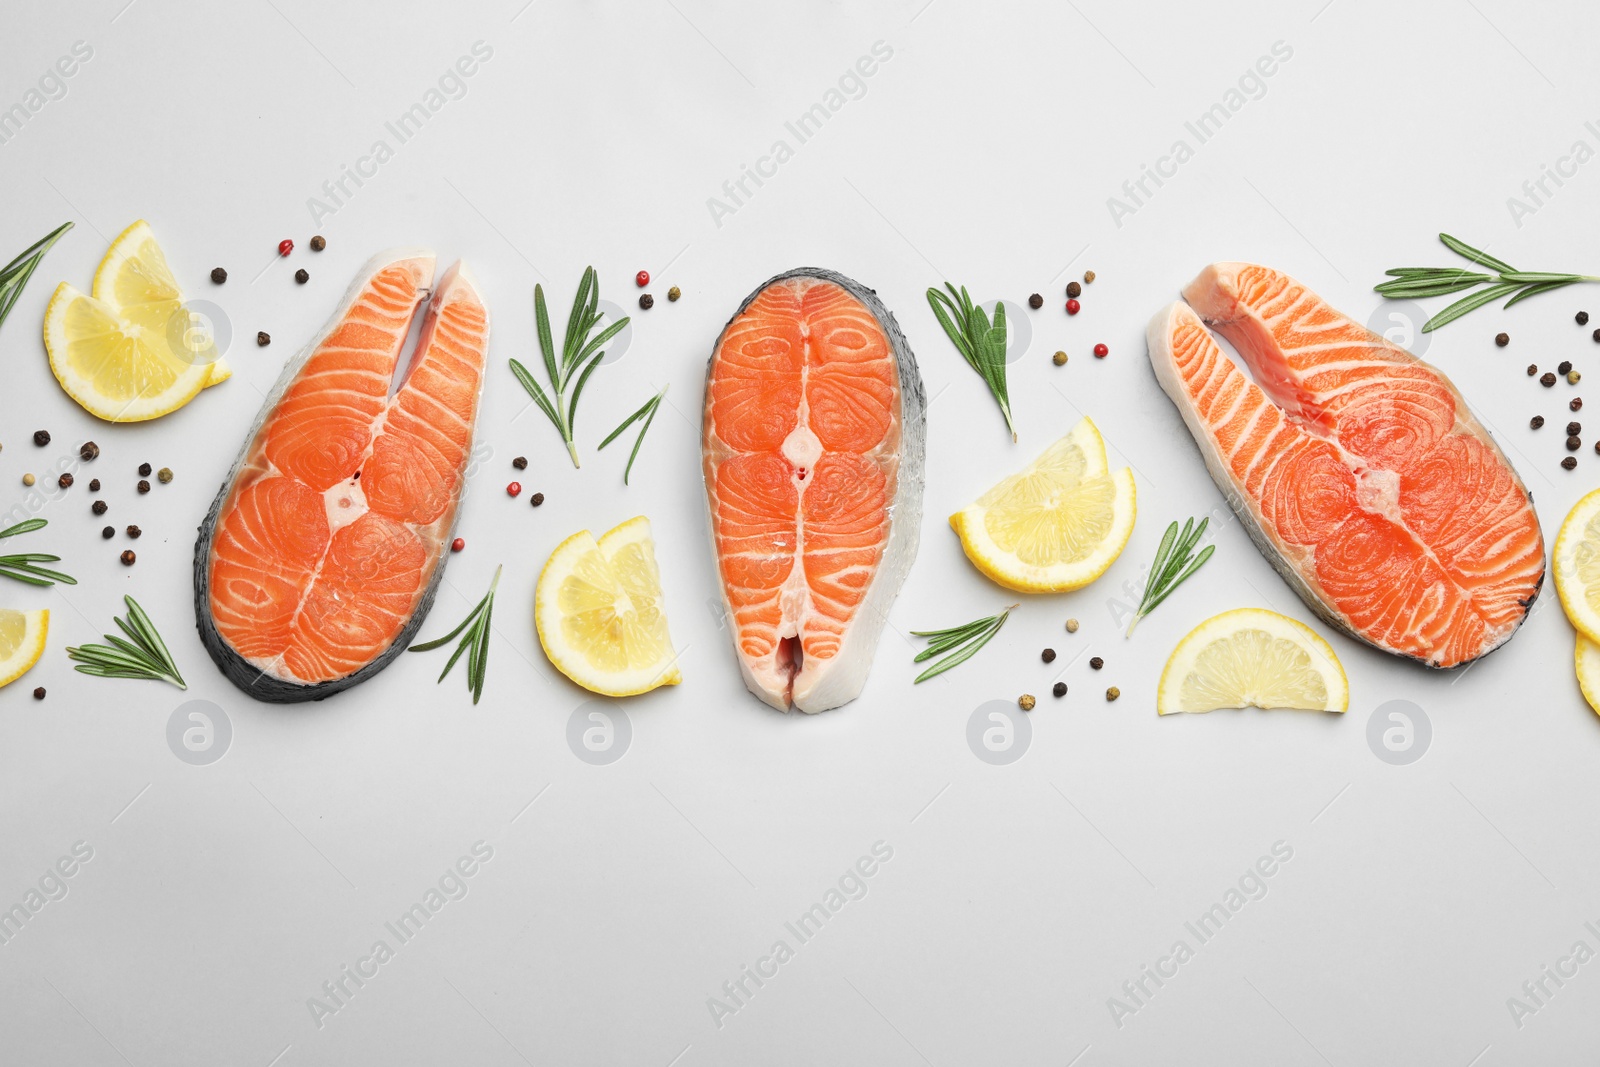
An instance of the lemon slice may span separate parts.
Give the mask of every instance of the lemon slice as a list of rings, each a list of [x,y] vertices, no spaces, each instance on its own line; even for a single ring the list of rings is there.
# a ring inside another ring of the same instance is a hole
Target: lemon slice
[[[649,521],[641,515],[623,523],[596,540],[587,529],[570,537],[554,550],[539,578],[535,599],[535,620],[541,644],[552,663],[575,683],[595,693],[610,696],[633,695],[682,681],[667,625]]]
[[[1331,646],[1305,624],[1266,609],[1248,608],[1225,612],[1203,622],[1181,640],[1167,661],[1158,688],[1157,711],[1163,715],[1179,712],[1206,712],[1222,708],[1298,709],[1343,712],[1348,709],[1348,682],[1344,671]]]
[[[52,370],[65,391],[90,413],[112,422],[142,421],[162,416],[186,404],[203,388],[231,377],[231,369],[216,355],[214,339],[194,327],[195,316],[184,310],[182,293],[148,225],[139,220],[115,239],[96,272],[90,295],[64,283],[58,287],[45,313],[44,338]]]
[[[1593,711],[1600,715],[1600,645],[1580,633],[1576,635],[1575,662],[1576,674],[1583,696]]]
[[[1560,527],[1553,553],[1553,574],[1555,587],[1570,622],[1585,638],[1600,644],[1600,490],[1595,490],[1584,497],[1574,506]]]
[[[45,648],[48,629],[49,613],[47,609],[28,611],[0,608],[0,687],[7,685],[23,675],[37,663]]]
[[[1099,577],[1121,553],[1131,534],[1136,516],[1136,492],[1133,476],[1127,468],[1109,472],[1103,439],[1092,421],[1084,417],[1068,435],[1056,442],[1022,471],[1003,480],[949,520],[968,558],[988,577],[1007,588],[1024,592],[1058,592],[1079,589]]]

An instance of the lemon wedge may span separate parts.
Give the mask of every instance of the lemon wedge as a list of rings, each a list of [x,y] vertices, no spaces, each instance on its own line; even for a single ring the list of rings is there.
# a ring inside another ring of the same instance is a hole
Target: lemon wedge
[[[1580,633],[1576,637],[1575,660],[1576,674],[1583,696],[1593,711],[1600,715],[1600,645]]]
[[[1595,490],[1584,497],[1574,506],[1560,527],[1552,556],[1554,584],[1569,621],[1581,634],[1592,642],[1600,643],[1600,490]]]
[[[575,684],[605,696],[630,696],[682,681],[669,633],[649,520],[641,515],[622,523],[596,540],[587,529],[571,536],[555,549],[540,575],[535,594],[535,621],[541,644],[550,661]]]
[[[1307,626],[1293,619],[1265,609],[1249,608],[1225,612],[1203,622],[1182,639],[1168,659],[1158,686],[1157,713],[1206,712],[1222,708],[1298,709],[1343,712],[1348,708],[1348,679],[1332,647]]]
[[[214,338],[184,306],[183,295],[149,226],[142,220],[131,225],[112,244],[96,271],[90,295],[63,282],[48,304],[44,325],[44,339],[53,372],[65,391],[90,413],[112,422],[144,421],[165,415],[189,402],[202,389],[231,377],[231,370],[217,354]]]
[[[1103,439],[1091,419],[1083,418],[1069,434],[1055,443],[1023,470],[999,482],[974,503],[949,518],[967,556],[982,573],[1004,587],[1023,592],[1058,592],[1079,589],[1102,575],[1123,550],[1131,534],[1136,516],[1136,486],[1129,468],[1109,472]]]
[[[49,618],[48,609],[28,611],[0,608],[0,688],[15,681],[35,665],[45,649]]]

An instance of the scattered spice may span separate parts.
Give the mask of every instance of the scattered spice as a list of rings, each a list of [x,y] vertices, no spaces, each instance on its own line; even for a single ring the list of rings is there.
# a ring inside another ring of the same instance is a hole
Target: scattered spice
[[[1561,461],[1561,466],[1568,471],[1575,469],[1577,462],[1575,458],[1576,457],[1568,456]]]
[[[635,277],[636,286],[640,288],[646,287],[650,281],[650,276],[648,271],[640,270]]]
[[[88,487],[91,492],[99,492],[101,485],[99,478],[91,479]]]
[[[24,473],[22,477],[22,483],[26,486],[32,487],[36,482],[36,478],[34,474],[30,473]]]
[[[34,431],[33,440],[36,445],[42,447],[48,445],[51,440],[51,436],[49,432],[45,430]]]
[[[210,276],[212,282],[219,285],[225,283],[228,276],[226,270],[220,266],[212,269]]]
[[[531,506],[536,507],[541,506],[545,499],[543,492],[535,492],[531,497],[530,502]]]
[[[1068,361],[1068,357],[1066,351],[1058,350],[1053,354],[1052,359],[1053,364],[1057,366],[1064,366]]]
[[[1546,372],[1539,378],[1540,384],[1548,388],[1553,386],[1556,381],[1556,375],[1550,372]]]
[[[1566,376],[1569,384],[1577,384],[1581,379],[1581,373],[1575,370],[1568,372]]]
[[[74,479],[72,473],[62,473],[58,479],[58,486],[63,489],[69,488],[74,484]]]
[[[1535,415],[1530,420],[1530,428],[1535,430],[1541,428],[1544,424],[1545,420],[1543,416]]]
[[[1065,310],[1068,315],[1076,315],[1081,309],[1081,304],[1076,298],[1069,298],[1065,304]]]
[[[507,486],[506,493],[513,498],[521,494],[522,489],[520,482],[512,481]]]
[[[305,284],[309,279],[309,272],[303,268],[297,270],[294,276],[294,280],[299,284]]]
[[[138,473],[141,477],[147,477],[151,474],[153,469],[151,464],[147,462],[139,464]]]
[[[1036,704],[1036,698],[1031,694],[1024,693],[1018,699],[1018,704],[1022,711],[1029,712],[1035,708]]]
[[[681,298],[681,291],[679,287],[673,286],[668,289],[667,296],[669,302],[675,302]]]
[[[132,566],[136,561],[136,555],[134,551],[130,549],[122,552],[119,558],[122,564],[126,566]]]
[[[1106,698],[1108,702],[1117,700],[1120,696],[1120,688],[1113,686],[1106,689]]]
[[[1079,628],[1079,621],[1075,618],[1069,618],[1065,624],[1066,631],[1070,633],[1076,633]]]
[[[1095,670],[1099,670],[1103,668],[1104,664],[1103,658],[1097,656],[1091,658],[1089,662],[1090,667]]]
[[[93,514],[97,515],[102,515],[108,510],[108,506],[106,502],[102,500],[95,500],[91,507]]]
[[[1034,293],[1029,296],[1028,301],[1029,307],[1036,310],[1042,308],[1043,304],[1043,298],[1041,294]]]
[[[149,492],[151,487],[149,481],[141,479],[137,484],[137,491],[141,494],[145,494]]]
[[[1056,653],[1054,649],[1049,647],[1042,649],[1041,656],[1042,661],[1047,664],[1053,662],[1056,658]]]
[[[1574,397],[1569,403],[1569,409],[1575,412],[1581,410],[1583,405],[1583,401],[1581,397]]]
[[[465,540],[461,537],[456,537],[451,544],[451,551],[457,553],[463,550],[465,546]]]
[[[1526,371],[1527,375],[1531,377],[1536,375],[1538,372],[1538,367],[1534,364],[1529,364]]]
[[[142,535],[142,531],[138,525],[129,525],[126,529],[127,536],[132,539],[137,539]]]
[[[638,304],[641,309],[646,310],[653,308],[654,304],[654,298],[650,293],[646,293],[639,296]]]
[[[1557,368],[1557,374],[1565,375],[1571,371],[1573,367],[1571,361],[1562,361]]]
[[[1580,434],[1582,431],[1581,423],[1575,421],[1567,423],[1566,431],[1569,436]]]
[[[265,347],[270,344],[271,340],[270,336],[266,331],[257,332],[256,339],[257,347]]]
[[[514,468],[519,470],[526,469],[528,462],[525,456],[517,456],[512,461],[512,465]]]
[[[326,239],[321,235],[315,235],[310,239],[309,246],[312,251],[317,252],[323,251],[326,246]]]
[[[1065,696],[1068,690],[1067,683],[1058,681],[1052,686],[1052,694],[1057,698]]]
[[[1587,325],[1589,319],[1589,314],[1585,311],[1578,311],[1574,319],[1579,326]]]
[[[37,700],[43,700],[46,696],[46,689],[41,686],[35,688],[33,691],[33,697]]]
[[[1500,347],[1506,347],[1509,343],[1510,339],[1508,333],[1502,332],[1496,335],[1494,339],[1496,345]]]
[[[173,480],[174,475],[170,468],[164,467],[157,471],[157,480],[163,484],[168,484]]]
[[[1105,358],[1109,353],[1109,349],[1107,345],[1103,343],[1098,343],[1094,346],[1093,353],[1096,358]]]
[[[1596,329],[1592,336],[1594,340],[1598,343],[1600,343],[1600,329]]]
[[[1081,285],[1077,281],[1067,283],[1066,290],[1066,296],[1075,298],[1081,295],[1082,289]]]
[[[110,526],[105,526],[101,532],[103,539],[111,539],[115,534],[114,528]]]
[[[1568,451],[1575,452],[1581,448],[1581,440],[1579,436],[1575,435],[1570,435],[1566,440],[1566,446]]]
[[[1083,279],[1086,284],[1091,284],[1095,281],[1096,275],[1094,271],[1088,270],[1083,274]]]
[[[287,256],[292,252],[294,245],[292,240],[285,238],[278,244],[277,248],[279,256]]]
[[[91,461],[99,457],[100,451],[96,443],[92,441],[86,441],[80,448],[80,458],[84,461]]]

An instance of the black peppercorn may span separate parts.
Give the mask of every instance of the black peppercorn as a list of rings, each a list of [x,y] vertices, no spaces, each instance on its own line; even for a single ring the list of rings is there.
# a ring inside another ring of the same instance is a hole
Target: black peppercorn
[[[535,492],[530,499],[531,506],[536,507],[541,506],[545,499],[543,492]]]
[[[1600,342],[1600,329],[1596,329],[1592,335],[1593,339],[1597,342]]]
[[[1556,374],[1549,372],[1545,372],[1540,378],[1540,384],[1546,387],[1552,387],[1556,382]]]
[[[1074,281],[1067,284],[1066,289],[1066,296],[1073,298],[1080,297],[1082,290],[1081,286],[1078,282]]]
[[[142,535],[142,530],[136,525],[129,525],[126,529],[126,533],[129,538],[136,539]]]
[[[98,492],[101,487],[100,479],[91,479],[88,487],[91,492]]]
[[[1057,681],[1052,688],[1052,694],[1058,698],[1062,697],[1067,693],[1068,688],[1065,682]]]
[[[210,275],[211,280],[216,284],[223,284],[227,279],[227,273],[225,269],[221,267],[212,268]]]
[[[1528,376],[1535,376],[1538,372],[1537,366],[1533,364],[1529,364],[1526,372]]]
[[[102,537],[105,539],[109,539],[113,537],[115,533],[114,527],[107,526],[102,529]]]
[[[639,307],[644,310],[648,310],[652,308],[654,304],[654,299],[651,294],[645,293],[640,296],[638,300]]]
[[[305,284],[309,279],[309,273],[303,268],[296,271],[294,278],[298,284]]]
[[[150,490],[150,483],[146,480],[141,479],[137,484],[137,491],[142,494],[148,493]]]
[[[60,488],[65,489],[71,487],[74,482],[74,476],[70,473],[62,473],[58,479],[58,484]]]
[[[1030,295],[1028,302],[1030,308],[1037,310],[1043,306],[1043,298],[1041,294],[1035,293]]]
[[[1500,347],[1504,347],[1508,345],[1510,340],[1508,333],[1501,332],[1495,336],[1495,344]]]
[[[1575,412],[1581,410],[1583,405],[1583,401],[1581,397],[1574,397],[1569,403],[1569,409]]]
[[[1575,420],[1567,424],[1566,431],[1569,436],[1580,434],[1582,430],[1581,424]]]
[[[312,237],[309,243],[309,247],[313,251],[319,252],[325,249],[326,245],[325,237],[317,235]]]
[[[1581,439],[1576,435],[1571,435],[1566,440],[1566,446],[1568,451],[1575,452],[1581,447]]]
[[[1589,314],[1585,311],[1580,311],[1575,315],[1575,320],[1579,326],[1587,325],[1589,318]]]
[[[1101,657],[1096,656],[1091,658],[1089,664],[1092,669],[1099,670],[1103,668],[1104,662]]]
[[[93,514],[97,515],[102,515],[108,510],[108,506],[106,502],[102,500],[95,500],[91,507]]]
[[[87,441],[80,448],[80,458],[85,461],[92,461],[98,457],[100,451],[96,443],[92,441]]]
[[[152,465],[147,462],[139,465],[138,472],[141,477],[148,477],[153,471]]]
[[[1543,416],[1535,415],[1530,420],[1530,429],[1540,429],[1544,424],[1545,420]]]
[[[512,460],[512,466],[516,469],[521,470],[526,468],[528,464],[526,457],[518,456]]]
[[[33,440],[36,445],[42,447],[50,443],[51,437],[48,431],[42,430],[37,430],[33,435]]]
[[[1564,376],[1572,370],[1572,363],[1569,361],[1562,361],[1558,366],[1557,373]]]
[[[136,561],[136,554],[130,549],[122,552],[119,558],[122,563],[126,566],[132,566]]]
[[[41,686],[34,688],[32,696],[37,700],[43,700],[46,695],[46,689]]]
[[[1561,462],[1562,469],[1571,470],[1575,469],[1577,462],[1574,456],[1567,456]]]
[[[259,347],[264,347],[270,344],[271,339],[268,333],[261,331],[256,336],[256,342]]]
[[[1054,649],[1050,648],[1044,648],[1041,653],[1041,658],[1046,664],[1053,662],[1056,658],[1056,653]]]

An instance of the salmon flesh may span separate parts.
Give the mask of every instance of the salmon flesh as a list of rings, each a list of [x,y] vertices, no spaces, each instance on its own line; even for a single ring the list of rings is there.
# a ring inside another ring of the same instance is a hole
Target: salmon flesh
[[[834,272],[805,268],[778,275],[748,297],[719,337],[709,363],[703,415],[702,457],[711,529],[726,614],[742,673],[749,690],[774,708],[815,713],[842,705],[862,692],[889,608],[914,560],[919,534],[925,446],[925,396],[913,355],[893,317],[870,290]]]
[[[1264,555],[1305,602],[1330,626],[1379,649],[1442,669],[1467,664],[1506,642],[1526,617],[1541,588],[1545,566],[1541,529],[1528,492],[1508,461],[1445,374],[1340,313],[1294,279],[1265,267],[1221,262],[1205,269],[1148,327],[1149,354],[1158,380],[1182,415],[1214,479]],[[1220,348],[1206,327],[1216,329],[1236,350],[1243,369]]]
[[[459,262],[434,283],[435,256],[424,250],[382,253],[363,268],[326,328],[284,371],[247,438],[242,451],[199,530],[194,569],[197,621],[202,641],[223,673],[243,691],[263,701],[291,702],[323,698],[371,677],[402,651],[422,623],[441,579],[466,476],[488,345],[489,313],[468,271]],[[414,354],[397,389],[394,374],[414,318],[425,301],[427,306]]]

